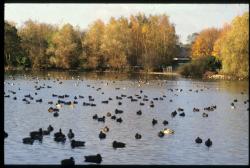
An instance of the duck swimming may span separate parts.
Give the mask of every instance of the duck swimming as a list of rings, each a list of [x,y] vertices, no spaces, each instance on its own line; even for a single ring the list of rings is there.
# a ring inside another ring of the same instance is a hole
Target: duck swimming
[[[163,137],[164,135],[163,131],[160,131],[158,134],[159,137]]]
[[[101,131],[105,133],[109,131],[109,129],[106,125]]]
[[[8,137],[8,133],[4,131],[4,138],[7,138]]]
[[[102,161],[102,158],[100,154],[95,155],[84,156],[85,158],[85,162],[99,163],[103,162]]]
[[[83,141],[78,141],[72,140],[71,143],[71,147],[73,148],[77,147],[81,147],[85,146],[85,142]]]
[[[204,117],[208,117],[208,114],[207,113],[203,113],[202,116]]]
[[[138,115],[142,115],[142,111],[140,110],[135,113]]]
[[[61,165],[66,166],[70,166],[75,165],[75,162],[73,157],[68,158],[70,159],[65,159],[61,161]]]
[[[195,142],[200,144],[201,142],[202,144],[202,139],[199,137],[197,137],[195,141]]]
[[[177,112],[175,111],[171,113],[171,116],[174,117],[177,115]]]
[[[69,139],[72,139],[74,136],[74,132],[73,134],[72,129],[69,129],[69,133],[67,135]]]
[[[164,120],[163,123],[164,127],[166,125],[168,125],[168,121],[166,120]]]
[[[24,144],[28,144],[32,145],[34,143],[34,139],[33,139],[29,137],[25,138],[23,138],[23,142]]]
[[[205,141],[205,145],[208,147],[212,146],[212,142],[209,137],[207,141]]]
[[[100,139],[102,139],[106,138],[106,134],[104,132],[100,131],[99,136]]]
[[[166,134],[174,134],[174,130],[172,130],[168,128],[164,128],[163,133]]]
[[[154,127],[155,123],[156,125],[158,121],[153,118],[152,123]]]
[[[135,136],[136,139],[141,139],[142,136],[140,135],[142,134],[136,133]]]
[[[119,148],[123,148],[127,145],[125,143],[121,142],[113,141],[113,148],[116,148],[114,149]]]

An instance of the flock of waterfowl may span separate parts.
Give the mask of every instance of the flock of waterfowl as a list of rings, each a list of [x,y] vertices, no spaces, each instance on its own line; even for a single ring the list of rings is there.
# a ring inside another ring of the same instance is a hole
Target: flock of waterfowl
[[[48,112],[53,114],[53,117],[60,117],[60,109],[64,106],[71,106],[73,107],[79,104],[82,104],[82,106],[95,106],[99,105],[95,101],[94,97],[90,95],[75,95],[71,96],[65,93],[60,95],[54,93],[50,96],[58,99],[56,102],[52,101],[45,102],[42,98],[38,99],[34,98],[39,94],[37,90],[45,89],[49,89],[53,87],[45,84],[40,86],[38,85],[41,81],[37,78],[33,78],[35,81],[35,89],[33,97],[30,93],[26,95],[22,98],[23,103],[30,104],[32,100],[35,103],[46,103],[52,106],[48,108]],[[124,99],[128,99],[132,102],[138,102],[139,106],[148,105],[149,108],[155,108],[155,101],[164,101],[167,95],[163,95],[159,97],[149,98],[149,96],[144,94],[144,92],[141,88],[139,94],[129,95],[121,94],[114,97],[110,97],[106,100],[101,101],[102,104],[107,104],[111,101],[117,101],[117,107],[114,108],[114,112],[107,112],[105,116],[99,116],[98,114],[94,114],[91,118],[97,122],[101,122],[106,123],[108,118],[117,122],[118,124],[123,122],[122,114],[125,112],[118,107],[122,105]],[[70,142],[71,148],[77,148],[85,146],[85,141],[75,140],[75,134],[70,127],[66,137],[60,128],[58,132],[54,133],[54,141],[57,143],[65,143],[68,139]],[[36,141],[42,143],[43,139],[43,136],[49,136],[54,130],[53,126],[49,125],[46,129],[40,128],[36,131],[31,131],[28,137],[24,137],[22,140],[23,144],[27,144],[32,145]],[[212,105],[201,109],[194,107],[193,112],[197,113],[203,110],[202,117],[208,117],[208,112],[216,111],[217,105]],[[85,162],[98,163],[102,163],[102,158],[101,154],[85,156]],[[170,128],[165,128],[161,130],[156,135],[162,138],[166,135],[170,135],[176,132]],[[179,107],[174,111],[170,113],[172,118],[176,117],[177,113],[180,117],[185,117],[185,113],[183,108]],[[98,137],[101,139],[105,139],[110,129],[107,125],[100,130]],[[17,91],[9,90],[7,92],[12,94],[12,95],[4,93],[4,98],[13,98],[13,100],[18,100],[16,94],[20,89],[19,87]],[[126,147],[126,143],[114,140],[112,144],[111,144],[114,149]],[[69,159],[65,159],[61,161],[62,165],[75,165],[74,157],[70,157]],[[212,147],[212,141],[209,137],[205,142],[206,147]],[[137,140],[141,139],[143,135],[141,133],[137,132],[134,137]],[[200,144],[204,141],[198,136],[194,141],[194,143]],[[96,90],[95,86],[87,85],[87,87],[94,89],[98,92],[103,90],[100,86]],[[168,89],[168,91],[173,92],[182,92],[184,89]],[[235,108],[238,101],[236,98],[231,104],[231,108]],[[152,117],[152,126],[158,124],[158,120]],[[162,126],[167,126],[170,122],[166,120],[162,120]],[[140,116],[143,114],[142,110],[139,110],[134,114]],[[52,82],[58,82],[61,86],[64,82],[57,79]],[[70,98],[72,96],[73,100],[69,101],[62,100],[65,98]],[[203,92],[203,88],[199,90],[194,90],[194,92],[198,93],[199,91]],[[8,133],[4,131],[4,137],[7,138],[8,137]],[[9,85],[15,85],[15,83],[4,82]],[[245,100],[243,104],[249,103],[249,100]],[[113,88],[119,92],[120,88]],[[170,98],[169,103],[174,102]],[[16,80],[13,76],[11,80]],[[193,90],[189,89],[188,91],[192,92]],[[47,80],[51,80],[49,77]],[[79,80],[77,84],[79,86]],[[111,81],[111,82],[115,83],[115,81]],[[100,93],[104,95],[104,92]],[[245,94],[242,91],[241,94]],[[137,83],[140,85],[140,82]],[[247,110],[249,111],[249,107]]]

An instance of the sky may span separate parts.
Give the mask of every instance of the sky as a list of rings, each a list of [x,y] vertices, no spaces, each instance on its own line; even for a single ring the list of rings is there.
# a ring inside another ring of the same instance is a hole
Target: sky
[[[226,23],[230,23],[235,16],[242,15],[245,11],[249,12],[249,4],[16,4],[11,4],[5,3],[5,7],[4,16],[5,20],[12,21],[16,23],[18,27],[22,26],[24,22],[30,19],[45,23],[56,24],[60,26],[66,23],[70,23],[74,26],[79,26],[81,30],[86,30],[91,23],[98,19],[102,19],[106,24],[112,16],[116,18],[123,16],[128,18],[131,14],[135,15],[140,12],[145,13],[145,15],[164,14],[168,15],[171,23],[175,25],[176,32],[182,43],[187,43],[187,36],[195,32],[200,32],[202,29],[210,27],[221,28]]]

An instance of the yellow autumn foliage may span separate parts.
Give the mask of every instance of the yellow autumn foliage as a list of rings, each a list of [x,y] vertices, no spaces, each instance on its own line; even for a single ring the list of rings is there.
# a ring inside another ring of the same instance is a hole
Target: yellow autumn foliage
[[[250,76],[249,75],[249,13],[247,12],[242,15],[243,16],[238,16],[232,21],[230,30],[227,32],[225,36],[221,38],[219,54],[220,58],[221,56],[222,64],[222,71],[223,73],[245,78]]]
[[[200,32],[200,33],[197,37],[193,45],[192,46],[191,52],[192,54],[192,58],[195,59],[200,58],[198,57],[211,56],[212,54],[212,53],[215,41],[216,41],[219,36],[220,32],[221,31],[215,28],[209,28]]]

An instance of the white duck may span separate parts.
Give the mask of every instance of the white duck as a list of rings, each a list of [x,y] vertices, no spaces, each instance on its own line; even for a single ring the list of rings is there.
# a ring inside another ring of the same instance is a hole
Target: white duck
[[[174,130],[172,130],[168,128],[164,128],[163,133],[166,134],[174,134]]]

